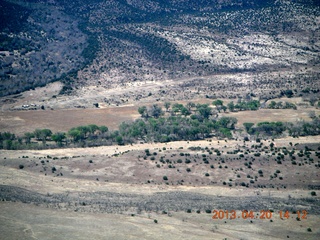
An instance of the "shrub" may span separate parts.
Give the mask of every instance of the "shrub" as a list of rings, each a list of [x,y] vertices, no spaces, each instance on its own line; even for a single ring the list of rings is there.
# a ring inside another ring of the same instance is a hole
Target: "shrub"
[[[316,196],[316,192],[314,191],[312,191],[311,194],[311,196]]]
[[[191,160],[187,159],[185,161],[186,165],[187,164],[191,163]]]
[[[205,173],[206,178],[207,177],[211,175],[209,173]]]
[[[155,219],[154,218],[154,223],[158,224],[157,223],[159,222]]]
[[[163,176],[163,180],[167,181],[168,179],[168,177],[167,176]]]
[[[24,167],[24,165],[20,164],[19,167],[19,169],[23,169]]]

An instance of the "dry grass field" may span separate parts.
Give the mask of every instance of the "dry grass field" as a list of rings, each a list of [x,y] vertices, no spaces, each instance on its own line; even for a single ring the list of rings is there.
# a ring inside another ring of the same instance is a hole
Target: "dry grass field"
[[[116,129],[121,122],[128,121],[132,121],[140,116],[137,111],[137,107],[132,106],[128,107],[124,106],[122,107],[115,107],[96,109],[75,109],[53,110],[47,110],[43,111],[39,110],[35,111],[22,111],[4,112],[0,112],[0,128],[17,134],[21,134],[25,132],[31,132],[38,128],[48,128],[55,132],[60,131],[67,131],[73,127],[91,124],[104,125],[111,129]]]

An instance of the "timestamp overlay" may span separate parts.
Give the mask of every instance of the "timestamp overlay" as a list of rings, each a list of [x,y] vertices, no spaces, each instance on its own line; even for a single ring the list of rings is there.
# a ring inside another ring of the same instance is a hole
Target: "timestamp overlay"
[[[308,216],[308,211],[306,210],[291,211],[287,210],[281,210],[277,211],[271,210],[259,210],[261,211],[245,210],[240,211],[232,210],[213,210],[212,213],[212,219],[215,220],[220,220],[247,219],[271,220],[274,218],[279,218],[283,220],[287,219],[295,219],[299,221],[302,220],[307,220]]]

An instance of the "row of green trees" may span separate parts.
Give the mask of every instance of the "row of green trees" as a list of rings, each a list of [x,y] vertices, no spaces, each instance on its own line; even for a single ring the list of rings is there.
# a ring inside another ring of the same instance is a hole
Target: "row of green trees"
[[[265,137],[277,137],[281,135],[287,131],[289,135],[294,137],[305,136],[311,136],[320,135],[320,117],[316,117],[310,122],[302,121],[294,123],[285,122],[287,123],[279,122],[261,122],[255,125],[254,123],[247,122],[242,124],[248,134],[253,135]]]
[[[120,145],[142,141],[147,142],[167,142],[181,140],[197,140],[211,137],[228,138],[232,138],[232,133],[235,129],[237,119],[233,117],[219,117],[213,113],[213,109],[207,104],[199,104],[189,103],[185,105],[181,104],[172,104],[164,103],[165,111],[158,105],[138,108],[138,112],[141,114],[141,118],[130,123],[126,122],[121,123],[117,131],[109,131],[108,127],[93,124],[71,128],[68,132],[58,132],[54,133],[49,129],[37,129],[33,132],[27,132],[22,137],[8,132],[0,133],[0,149],[22,149],[73,146],[93,146],[119,144]],[[315,116],[311,122],[284,123],[282,122],[261,122],[255,125],[254,123],[244,123],[243,126],[248,134],[263,137],[277,137],[286,133],[294,137],[320,134],[320,118]],[[223,102],[215,102],[215,106],[223,106]]]
[[[95,139],[104,137],[105,133],[108,132],[108,128],[105,126],[98,126],[94,124],[72,128],[67,132],[58,132],[54,133],[49,129],[36,129],[35,131],[26,133],[22,136],[17,136],[9,132],[0,133],[0,149],[7,149],[11,150],[22,149],[50,147],[56,147],[51,143],[55,143],[57,147],[62,147],[62,146],[80,142],[91,141]],[[47,145],[47,142],[50,142],[50,145]]]
[[[276,137],[282,134],[287,129],[285,124],[281,122],[261,122],[256,124],[252,123],[244,123],[243,125],[248,133],[254,135],[268,137]]]
[[[173,104],[169,102],[164,102],[165,111],[161,110],[163,109],[156,104],[148,108],[145,106],[139,107],[138,111],[144,119],[145,118],[153,117],[157,118],[164,115],[168,113],[172,115],[178,115],[189,116],[195,114],[205,119],[209,117],[213,114],[214,109],[215,109],[219,112],[225,112],[229,109],[230,112],[238,111],[251,110],[258,110],[260,106],[260,102],[258,100],[238,101],[236,104],[232,101],[225,106],[223,101],[219,99],[212,101],[212,105],[216,108],[212,108],[211,108],[209,104],[196,104],[192,102],[189,102],[185,105],[177,103]]]
[[[248,110],[255,111],[259,109],[261,105],[259,100],[251,100],[249,101],[240,101],[237,103],[235,104],[232,100],[230,103],[229,102],[227,106],[230,111],[230,112],[239,111],[243,111]]]
[[[292,109],[296,110],[297,108],[298,107],[294,104],[289,102],[283,102],[285,103],[279,102],[271,101],[269,105],[268,104],[268,108],[273,109]]]
[[[157,118],[151,117],[147,119],[139,119],[131,123],[122,123],[119,127],[119,135],[122,136],[124,142],[132,142],[138,139],[148,142],[152,141],[161,142],[167,142],[181,140],[196,140],[203,139],[208,137],[217,136],[224,138],[229,138],[233,137],[231,132],[235,127],[236,122],[237,124],[237,119],[230,117],[223,117],[219,120],[199,119],[195,117],[173,116],[163,117]]]

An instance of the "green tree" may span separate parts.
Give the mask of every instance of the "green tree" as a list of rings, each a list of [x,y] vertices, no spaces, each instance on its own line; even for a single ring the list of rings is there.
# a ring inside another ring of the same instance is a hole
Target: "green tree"
[[[176,115],[176,113],[181,112],[181,111],[184,107],[183,104],[181,104],[175,103],[172,107],[172,113],[173,111]]]
[[[74,142],[79,142],[77,141],[83,140],[85,139],[85,135],[77,128],[73,128],[69,130],[68,133],[69,136],[72,137]]]
[[[58,132],[54,134],[51,136],[51,139],[56,142],[59,146],[62,146],[62,143],[65,138],[66,138],[66,134],[62,132]]]
[[[12,150],[13,150],[13,142],[14,141],[10,140],[6,139],[8,140],[4,140],[2,144],[3,144],[3,149]]]
[[[227,109],[227,107],[223,105],[222,105],[221,108],[225,113]]]
[[[115,137],[117,138],[115,139],[118,145],[124,145],[124,142],[122,136],[118,135],[120,136]]]
[[[103,133],[109,132],[108,131],[108,127],[104,126],[100,126],[99,129],[100,132]]]
[[[251,100],[253,101],[250,101],[246,103],[246,108],[250,110],[258,110],[260,106],[260,101],[256,100]]]
[[[290,89],[288,89],[284,91],[283,90],[282,94],[287,96],[289,98],[293,97],[294,94],[292,90]]]
[[[90,134],[94,134],[98,129],[99,131],[99,127],[98,126],[94,124],[91,124],[86,127],[88,127],[88,131]]]
[[[149,110],[149,115],[155,118],[158,118],[163,115],[163,112],[161,107],[160,107],[156,104],[154,104]]]
[[[224,138],[232,138],[232,134],[230,130],[231,129],[225,128],[219,128],[218,132],[218,136],[219,135]]]
[[[222,106],[223,105],[223,101],[218,99],[214,101],[211,103],[215,106]]]
[[[250,130],[254,125],[254,123],[249,122],[245,122],[244,124],[243,122],[243,125],[245,128],[247,132],[248,134]]]
[[[34,137],[34,133],[28,132],[27,131],[24,135],[25,142],[26,144],[30,144],[31,143],[31,139]]]
[[[41,136],[41,129],[36,129],[33,133],[35,137],[36,138],[38,139],[36,140],[40,140]]]
[[[192,113],[185,107],[184,106],[181,110],[181,114],[185,116],[189,115]]]
[[[44,145],[46,142],[47,138],[51,136],[52,135],[52,131],[49,129],[36,129],[34,132],[34,134],[37,139],[42,141]]]
[[[199,104],[195,107],[197,107],[197,110],[201,116],[205,119],[208,119],[211,114],[212,116],[212,109],[210,108],[208,104]]]
[[[80,131],[80,133],[85,137],[83,138],[87,137],[88,133],[90,133],[90,127],[88,126],[80,126],[75,128]]]
[[[218,124],[224,128],[233,129],[235,128],[235,124],[237,123],[237,119],[233,117],[223,117],[219,119]]]
[[[268,107],[271,109],[275,109],[276,107],[276,102],[275,101],[271,101]]]
[[[143,107],[139,107],[138,110],[138,111],[142,118],[148,118],[149,116],[148,117],[147,107],[145,106],[141,106]]]
[[[196,104],[192,102],[188,102],[187,105],[188,110],[191,111],[191,109],[195,107],[196,105]]]
[[[230,102],[229,102],[227,106],[228,106],[230,112],[233,112],[235,108],[234,102],[232,101]]]
[[[221,110],[223,105],[223,101],[218,99],[214,101],[211,103],[215,106],[216,106],[217,109],[220,113],[220,109]]]

